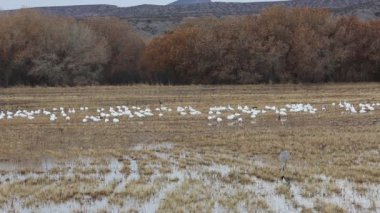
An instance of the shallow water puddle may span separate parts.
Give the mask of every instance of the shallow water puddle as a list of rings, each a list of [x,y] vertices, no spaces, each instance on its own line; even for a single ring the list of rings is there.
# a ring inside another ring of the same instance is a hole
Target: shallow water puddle
[[[301,183],[293,182],[288,186],[292,197],[288,198],[278,193],[277,188],[285,184],[279,181],[270,182],[251,176],[252,183],[226,182],[222,179],[237,169],[232,165],[212,163],[208,165],[195,165],[184,168],[179,167],[176,159],[168,153],[160,156],[171,162],[170,171],[164,174],[159,172],[162,166],[160,162],[153,162],[146,166],[153,170],[148,176],[140,171],[138,160],[126,155],[120,159],[109,157],[103,160],[87,158],[62,163],[58,163],[51,159],[32,164],[38,172],[20,173],[19,170],[27,165],[19,162],[0,162],[0,167],[3,171],[0,177],[0,182],[7,184],[28,179],[35,180],[47,179],[56,181],[50,187],[59,186],[68,183],[60,182],[70,177],[78,177],[79,184],[87,184],[91,183],[98,184],[94,188],[98,190],[105,188],[111,184],[116,183],[111,192],[93,199],[87,195],[80,198],[72,199],[56,203],[49,202],[37,204],[36,206],[25,206],[29,198],[25,197],[21,198],[16,195],[0,206],[0,211],[37,212],[49,212],[53,211],[64,212],[81,211],[94,212],[104,210],[115,212],[134,209],[143,212],[154,212],[158,210],[162,202],[166,202],[167,194],[179,189],[182,184],[188,180],[196,180],[196,183],[209,186],[207,193],[211,194],[212,212],[228,212],[233,211],[225,206],[221,205],[220,201],[231,195],[243,193],[261,198],[268,204],[268,208],[274,212],[302,212],[300,207],[314,209],[321,203],[330,203],[344,208],[351,213],[360,210],[380,211],[380,184],[365,184],[367,191],[359,194],[355,189],[355,184],[345,180],[334,180],[322,175],[317,179],[322,180],[317,187],[322,187],[320,192],[310,197],[303,196],[304,185],[309,183]],[[127,194],[123,199],[124,203],[120,206],[109,202],[113,195],[124,194],[127,184],[142,180],[142,187],[150,187],[156,184],[161,184],[151,197],[146,197],[147,199],[139,200],[135,197],[131,197]],[[241,201],[236,204],[235,210],[239,212],[250,212],[252,206],[247,206],[247,199],[243,197]],[[326,193],[328,186],[332,182],[342,191],[339,195]],[[189,157],[189,152],[183,151],[179,159]],[[123,172],[124,166],[128,166],[129,170],[128,174]],[[210,172],[220,174],[220,176],[209,176]],[[64,170],[55,171],[56,167]]]
[[[14,160],[6,161],[0,161],[0,171],[5,172],[30,171],[32,170],[42,172],[47,172],[58,165],[56,161],[52,158],[48,157],[46,157],[38,161],[18,160],[19,161]]]

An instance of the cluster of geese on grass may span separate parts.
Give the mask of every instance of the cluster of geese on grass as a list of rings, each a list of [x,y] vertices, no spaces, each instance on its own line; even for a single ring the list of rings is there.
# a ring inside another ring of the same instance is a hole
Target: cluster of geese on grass
[[[238,123],[243,123],[243,117],[248,115],[253,121],[260,115],[270,112],[274,113],[278,115],[278,120],[282,122],[286,121],[288,113],[303,113],[316,114],[318,109],[309,104],[286,104],[284,107],[280,108],[276,106],[265,106],[262,110],[255,107],[241,106],[239,105],[235,108],[230,105],[224,106],[216,106],[210,107],[207,118],[210,126],[214,123],[221,123],[224,119],[231,122]],[[121,117],[126,117],[130,119],[137,118],[142,119],[152,117],[156,115],[161,118],[166,114],[174,112],[178,113],[181,116],[198,116],[202,114],[202,112],[190,106],[179,106],[174,110],[169,107],[165,106],[160,103],[160,106],[153,111],[147,106],[143,107],[135,106],[129,107],[124,105],[122,106],[111,107],[107,110],[104,108],[96,108],[97,115],[87,115],[80,121],[83,123],[87,123],[92,122],[96,123],[100,122],[111,123],[119,123]],[[8,111],[0,111],[0,121],[3,120],[24,119],[33,120],[38,116],[47,116],[51,122],[58,122],[58,116],[62,117],[66,122],[70,122],[73,115],[77,113],[76,108],[70,108],[66,109],[61,107],[59,108],[54,108],[51,110],[42,109],[27,111],[29,110],[17,110],[16,112]],[[367,113],[373,111],[377,108],[380,108],[380,103],[361,103],[356,106],[348,102],[345,101],[337,103],[332,103],[331,106],[343,109],[342,113],[346,112],[351,114],[362,113]],[[88,107],[81,107],[78,109],[82,113],[90,114]],[[325,104],[321,106],[321,111],[326,111],[330,106]]]
[[[261,114],[265,114],[270,111],[275,112],[278,116],[279,120],[283,122],[286,121],[288,112],[303,112],[315,114],[317,110],[316,108],[309,104],[288,104],[283,108],[278,108],[275,106],[265,106],[265,108],[261,110],[256,107],[251,108],[247,106],[242,107],[241,105],[237,106],[237,111],[229,105],[226,108],[225,106],[213,107],[210,108],[208,119],[210,121],[215,121],[219,123],[223,121],[222,114],[222,112],[227,112],[229,115],[225,118],[230,121],[236,121],[242,124],[243,120],[242,114],[248,114],[251,119],[255,119]],[[210,122],[209,125],[213,125]]]

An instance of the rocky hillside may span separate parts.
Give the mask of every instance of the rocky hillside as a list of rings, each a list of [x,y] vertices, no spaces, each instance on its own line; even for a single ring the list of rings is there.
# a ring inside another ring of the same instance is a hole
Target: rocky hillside
[[[206,3],[210,3],[213,1],[209,0],[178,0],[168,5],[186,5],[193,4]]]
[[[380,11],[379,0],[297,0],[289,1],[267,2],[239,3],[213,2],[209,0],[179,0],[166,6],[152,5],[143,5],[125,8],[109,5],[66,6],[64,7],[51,7],[37,8],[42,11],[49,14],[68,16],[72,16],[78,18],[82,18],[96,16],[114,16],[129,20],[139,33],[149,38],[161,34],[189,18],[207,16],[215,16],[220,17],[234,15],[258,14],[264,8],[275,5],[281,5],[291,7],[302,7],[325,8],[330,9],[334,12],[340,15],[356,15],[364,19],[373,19],[380,18]]]
[[[352,15],[357,16],[363,19],[380,19],[380,1],[370,1],[372,2],[368,2],[360,4],[349,6],[344,8],[338,9],[334,12],[339,15]]]
[[[108,5],[71,6],[59,7],[51,7],[39,8],[42,10],[49,13],[79,17],[98,16],[116,16],[129,19],[139,18],[173,18],[196,17],[208,15],[220,16],[233,15],[240,15],[256,13],[266,7],[274,5],[282,5],[290,7],[302,7],[325,8],[336,10],[340,10],[345,8],[349,8],[353,9],[357,6],[369,5],[378,2],[378,0],[297,0],[289,1],[267,2],[238,3],[218,2],[210,2],[210,0],[179,0],[171,4],[165,6],[153,5],[143,5],[125,8]]]

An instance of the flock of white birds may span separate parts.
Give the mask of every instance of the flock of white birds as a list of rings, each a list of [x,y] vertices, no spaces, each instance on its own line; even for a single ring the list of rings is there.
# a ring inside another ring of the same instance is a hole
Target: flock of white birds
[[[60,107],[49,110],[45,109],[29,110],[18,110],[14,112],[10,111],[0,111],[0,121],[5,120],[24,119],[33,120],[40,116],[45,116],[52,122],[62,121],[71,122],[74,115],[78,114],[85,117],[80,121],[83,123],[97,123],[101,122],[110,123],[119,123],[122,118],[132,119],[137,118],[142,119],[157,116],[160,118],[171,113],[176,113],[180,116],[197,116],[202,115],[202,112],[190,106],[178,106],[175,111],[172,108],[162,105],[154,110],[151,110],[149,106],[139,107],[141,106],[133,106],[129,107],[124,105],[122,106],[110,107],[106,110],[105,108],[97,108],[96,111],[96,115],[91,115],[94,111],[90,111],[88,107],[81,107],[77,109]],[[209,108],[207,119],[211,122],[220,123],[224,121],[224,120],[242,123],[244,118],[256,119],[260,115],[268,113],[273,113],[277,114],[280,121],[286,121],[289,113],[302,113],[315,114],[319,111],[326,111],[329,109],[338,107],[342,109],[342,113],[356,114],[369,113],[378,109],[380,109],[380,103],[360,103],[355,106],[354,104],[344,101],[337,103],[325,104],[320,107],[320,110],[310,104],[287,104],[283,107],[271,106],[266,106],[262,109],[255,107],[243,106],[239,105],[235,107],[230,105],[224,106],[214,106]]]

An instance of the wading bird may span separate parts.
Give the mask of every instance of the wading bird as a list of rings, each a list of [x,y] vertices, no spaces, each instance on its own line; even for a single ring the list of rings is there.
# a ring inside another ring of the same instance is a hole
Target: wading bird
[[[285,184],[289,186],[290,186],[290,182],[289,178],[286,178],[285,175],[285,171],[287,162],[290,158],[290,156],[289,152],[285,150],[286,151],[282,151],[279,155],[279,159],[281,164],[280,168],[281,174],[281,179],[283,182]]]
[[[280,170],[281,172],[285,172],[287,162],[290,158],[290,156],[289,152],[285,150],[286,151],[282,151],[279,155],[279,159],[281,164]]]

